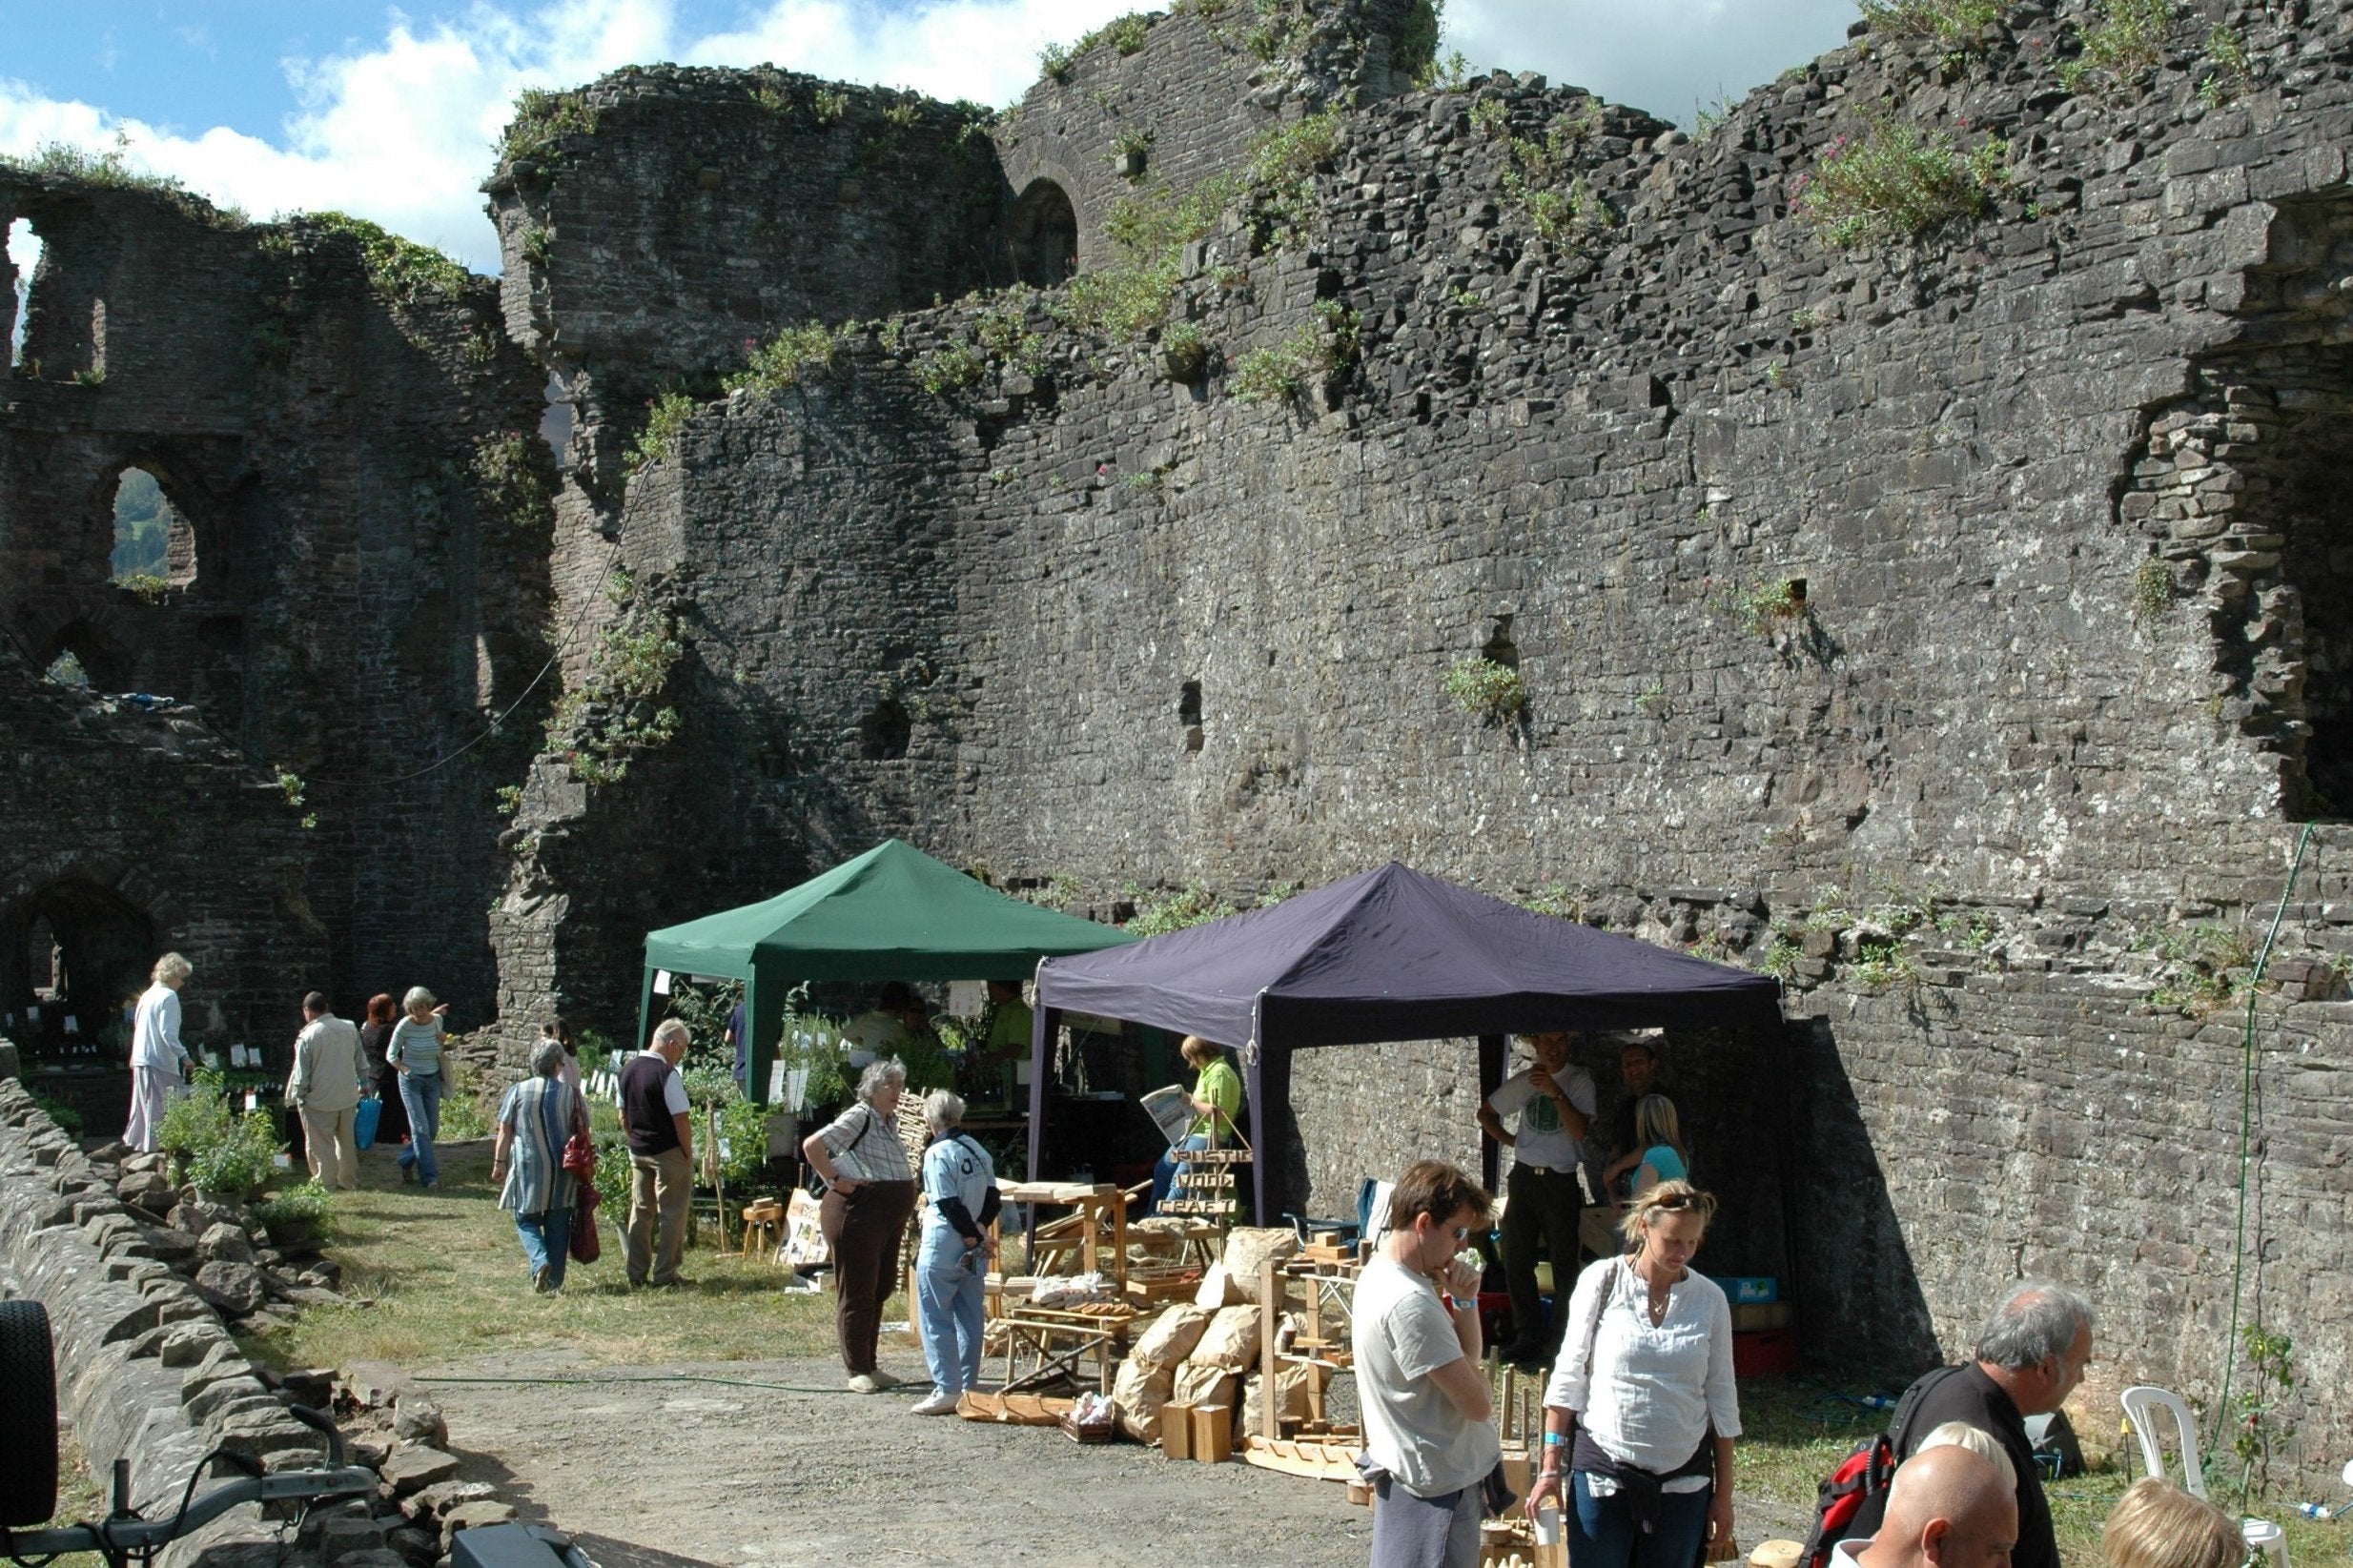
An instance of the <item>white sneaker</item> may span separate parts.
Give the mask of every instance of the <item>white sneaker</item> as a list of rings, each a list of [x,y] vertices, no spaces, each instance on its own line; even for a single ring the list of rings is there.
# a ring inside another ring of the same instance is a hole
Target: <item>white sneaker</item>
[[[871,1375],[858,1374],[849,1375],[847,1381],[847,1388],[854,1394],[869,1395],[878,1393],[882,1386]]]
[[[934,1392],[911,1407],[911,1413],[918,1415],[936,1415],[953,1414],[958,1406],[960,1395],[935,1390]]]
[[[888,1389],[900,1386],[906,1380],[879,1368],[868,1375],[877,1389]]]

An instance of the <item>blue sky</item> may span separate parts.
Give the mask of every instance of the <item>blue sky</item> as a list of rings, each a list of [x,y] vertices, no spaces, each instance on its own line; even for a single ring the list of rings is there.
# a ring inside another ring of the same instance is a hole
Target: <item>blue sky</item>
[[[123,136],[132,161],[256,215],[337,206],[490,269],[496,246],[477,191],[513,95],[523,87],[569,87],[624,64],[666,60],[713,65],[775,64],[822,75],[1004,105],[1034,79],[1036,53],[1136,7],[1140,0],[422,0],[396,7],[358,0],[0,0],[0,153],[25,153],[45,140],[103,147]],[[1533,70],[1688,124],[1695,104],[1735,95],[1840,43],[1856,13],[1852,0],[1448,0],[1445,41],[1480,69]]]

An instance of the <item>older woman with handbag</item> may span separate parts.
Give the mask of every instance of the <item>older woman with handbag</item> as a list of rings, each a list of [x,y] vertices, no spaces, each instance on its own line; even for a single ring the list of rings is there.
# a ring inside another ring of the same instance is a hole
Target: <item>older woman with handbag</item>
[[[583,1100],[560,1077],[566,1054],[559,1040],[542,1040],[533,1057],[533,1077],[511,1087],[501,1106],[493,1152],[491,1178],[502,1184],[497,1205],[512,1212],[536,1293],[554,1293],[563,1283],[573,1214],[575,1180],[565,1156],[570,1139],[587,1134],[588,1119]]]
[[[887,1057],[869,1064],[859,1078],[856,1104],[803,1141],[803,1156],[828,1188],[820,1208],[823,1229],[834,1258],[837,1285],[837,1334],[850,1391],[870,1395],[902,1381],[877,1365],[881,1308],[891,1293],[901,1244],[917,1197],[914,1173],[893,1120],[906,1082],[906,1069],[898,1059]]]
[[[1591,1264],[1578,1277],[1556,1369],[1546,1392],[1543,1459],[1527,1504],[1530,1513],[1557,1498],[1566,1518],[1571,1560],[1581,1568],[1691,1568],[1705,1544],[1731,1540],[1733,1440],[1741,1430],[1732,1367],[1730,1306],[1720,1287],[1688,1268],[1716,1207],[1713,1196],[1672,1179],[1635,1195],[1622,1223],[1627,1252]]]

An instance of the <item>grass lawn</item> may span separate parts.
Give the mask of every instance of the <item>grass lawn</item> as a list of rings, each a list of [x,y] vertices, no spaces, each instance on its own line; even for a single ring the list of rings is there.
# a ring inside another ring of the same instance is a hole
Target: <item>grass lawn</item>
[[[248,1340],[248,1353],[279,1368],[340,1366],[363,1358],[414,1366],[528,1350],[566,1349],[596,1365],[639,1365],[832,1354],[835,1345],[830,1294],[786,1293],[791,1273],[759,1259],[747,1261],[690,1246],[682,1272],[692,1283],[674,1291],[632,1291],[626,1285],[619,1238],[609,1221],[604,1227],[604,1256],[594,1265],[571,1264],[563,1293],[549,1298],[533,1294],[511,1216],[497,1207],[488,1176],[488,1142],[441,1146],[441,1183],[434,1192],[400,1185],[390,1151],[373,1150],[361,1158],[361,1192],[338,1195],[335,1237],[326,1250],[343,1268],[342,1291],[356,1299],[349,1307],[306,1310],[293,1326]],[[903,1295],[885,1308],[885,1321],[906,1316]],[[701,1239],[716,1240],[706,1223]]]
[[[112,1505],[108,1488],[92,1473],[86,1455],[71,1431],[60,1428],[59,1436],[57,1494],[54,1514],[41,1528],[60,1528],[78,1523],[94,1523],[103,1519]],[[97,1553],[70,1553],[54,1558],[51,1568],[105,1568],[106,1559]]]

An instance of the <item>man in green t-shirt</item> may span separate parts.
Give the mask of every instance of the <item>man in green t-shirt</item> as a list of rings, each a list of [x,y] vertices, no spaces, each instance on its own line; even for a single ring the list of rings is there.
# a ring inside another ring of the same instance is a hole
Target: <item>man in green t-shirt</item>
[[[1149,1204],[1138,1217],[1151,1215],[1168,1195],[1186,1151],[1231,1146],[1239,1139],[1238,1121],[1242,1098],[1241,1084],[1222,1047],[1195,1036],[1186,1036],[1179,1049],[1185,1060],[1197,1069],[1197,1081],[1186,1100],[1197,1115],[1186,1135],[1156,1164]]]
[[[990,1028],[979,1049],[977,1069],[970,1080],[1011,1104],[1015,1100],[1016,1067],[1030,1057],[1033,1026],[1033,1010],[1024,1000],[1019,981],[990,979],[984,984],[993,1011]]]

